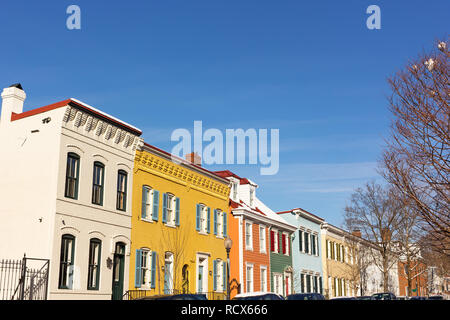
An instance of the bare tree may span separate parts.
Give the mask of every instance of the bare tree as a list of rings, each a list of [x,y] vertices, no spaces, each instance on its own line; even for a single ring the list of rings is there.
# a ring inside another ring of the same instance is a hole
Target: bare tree
[[[360,230],[363,238],[376,245],[367,247],[371,256],[371,261],[379,268],[383,275],[383,286],[385,291],[389,291],[390,285],[390,271],[397,262],[397,257],[395,253],[395,241],[398,235],[398,230],[401,220],[401,216],[398,204],[395,200],[392,189],[387,187],[383,187],[375,182],[368,182],[364,188],[359,188],[351,195],[351,204],[346,206],[345,211],[345,220],[348,227],[352,230]]]
[[[395,250],[399,257],[399,259],[402,263],[402,268],[399,269],[399,276],[402,275],[406,278],[408,286],[408,296],[412,296],[412,287],[413,281],[423,274],[427,270],[423,268],[424,264],[424,261],[422,257],[422,247],[423,231],[421,224],[420,217],[408,198],[403,198],[401,194],[395,192],[399,205],[399,210],[402,217],[401,221],[399,224],[398,233]]]
[[[394,117],[391,128],[391,137],[387,142],[388,146],[383,155],[383,176],[392,184],[407,198],[428,227],[429,236],[433,238],[431,242],[434,248],[444,254],[450,255],[450,185],[449,181],[450,171],[450,147],[449,64],[448,42],[438,42],[437,48],[430,53],[422,55],[388,80],[393,94],[389,99],[390,109]]]

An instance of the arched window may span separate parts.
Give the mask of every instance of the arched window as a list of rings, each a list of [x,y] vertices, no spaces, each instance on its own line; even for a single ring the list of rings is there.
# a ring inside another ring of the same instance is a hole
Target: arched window
[[[90,240],[89,252],[88,271],[88,287],[87,285],[88,290],[99,290],[100,269],[101,259],[101,240],[94,238]]]
[[[119,170],[118,173],[117,195],[117,207],[116,205],[117,210],[126,211],[127,191],[127,174],[128,173],[123,170]]]
[[[105,166],[100,162],[94,162],[93,173],[93,178],[92,199],[92,203],[95,204],[99,205],[103,205],[104,180],[104,174]]]
[[[78,199],[79,172],[80,158],[77,154],[70,152],[67,157],[66,177],[65,188],[65,197],[74,199]]]
[[[71,289],[72,287],[74,270],[73,269],[74,261],[75,237],[68,234],[62,235],[60,258],[60,266],[58,288],[61,289]]]

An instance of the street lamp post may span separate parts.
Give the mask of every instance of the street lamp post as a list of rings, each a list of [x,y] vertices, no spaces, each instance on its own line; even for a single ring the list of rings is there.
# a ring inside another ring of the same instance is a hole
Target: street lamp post
[[[227,300],[231,299],[230,298],[230,283],[229,278],[230,280],[229,272],[230,266],[229,253],[232,246],[232,242],[231,237],[230,239],[228,235],[224,242],[224,244],[227,254]]]

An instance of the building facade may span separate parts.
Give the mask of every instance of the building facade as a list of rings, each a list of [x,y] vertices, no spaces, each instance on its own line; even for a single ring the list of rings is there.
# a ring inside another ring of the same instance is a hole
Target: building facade
[[[140,141],[141,130],[75,99],[68,99],[47,106],[23,112],[23,104],[26,96],[20,84],[3,89],[0,129],[0,144],[2,151],[0,166],[2,205],[0,209],[0,251],[3,257],[15,259],[25,256],[50,260],[48,292],[48,299],[101,299],[122,298],[124,288],[128,288],[128,276],[131,236],[131,191],[135,150]]]
[[[278,212],[279,215],[285,219],[289,223],[297,226],[297,230],[293,236],[292,247],[292,256],[294,275],[294,289],[295,293],[319,293],[323,294],[323,278],[321,238],[321,224],[324,223],[324,220],[307,211],[299,208],[286,211]]]
[[[152,295],[178,293],[207,293],[209,299],[224,299],[226,295],[226,265],[227,259],[224,241],[228,234],[228,222],[227,217],[229,188],[228,181],[192,162],[177,158],[166,152],[145,143],[136,154],[134,169],[131,262],[129,281],[130,294],[139,295]]]
[[[215,172],[221,176],[226,178],[231,182],[230,203],[230,234],[233,244],[231,251],[231,280],[236,279],[233,283],[238,285],[241,293],[256,292],[274,292],[285,296],[293,292],[293,278],[291,238],[296,226],[291,225],[264,204],[256,195],[257,184],[245,178],[240,177],[227,170]],[[231,297],[238,293],[238,286],[232,286]]]

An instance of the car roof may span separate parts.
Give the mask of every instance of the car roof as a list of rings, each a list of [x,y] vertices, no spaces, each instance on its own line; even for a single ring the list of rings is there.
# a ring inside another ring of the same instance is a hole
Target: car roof
[[[264,292],[258,291],[260,292],[250,292],[237,294],[234,298],[249,297],[257,296],[268,295],[268,294],[273,295],[280,296],[280,297],[282,296],[276,293],[270,292]]]

